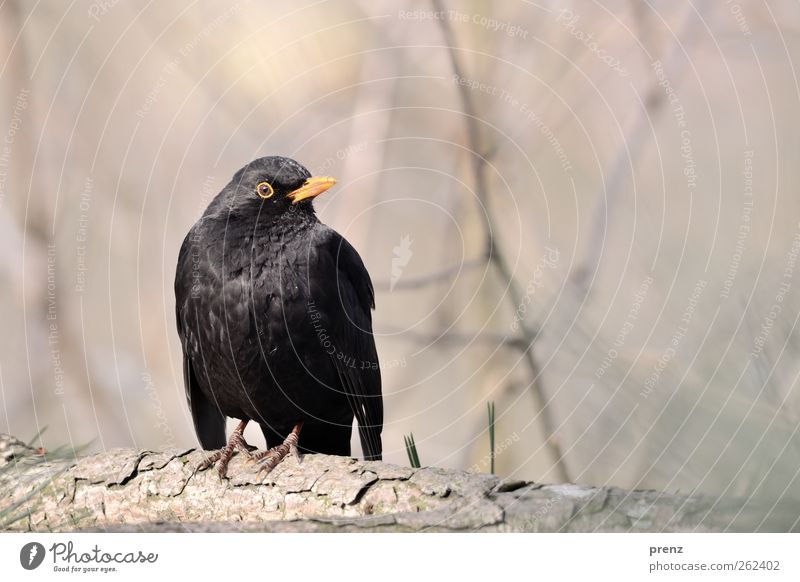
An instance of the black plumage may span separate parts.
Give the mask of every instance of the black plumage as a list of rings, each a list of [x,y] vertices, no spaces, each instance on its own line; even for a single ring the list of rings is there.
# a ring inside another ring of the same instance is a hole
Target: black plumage
[[[284,157],[267,157],[254,160],[235,174],[188,233],[179,253],[175,283],[177,325],[183,349],[186,393],[199,441],[205,450],[225,447],[225,416],[259,424],[270,448],[283,443],[296,427],[301,427],[298,445],[303,452],[349,455],[353,417],[357,420],[365,459],[381,459],[383,412],[380,371],[372,330],[371,311],[374,307],[374,289],[359,254],[342,236],[317,220],[311,199],[335,183],[331,178],[313,178],[301,164]],[[240,432],[238,428],[229,444],[221,473],[225,467]]]

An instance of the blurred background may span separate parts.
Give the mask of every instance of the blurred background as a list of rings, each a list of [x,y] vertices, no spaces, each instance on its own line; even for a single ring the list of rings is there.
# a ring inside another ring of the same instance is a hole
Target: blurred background
[[[29,440],[46,426],[40,445],[91,444],[92,448],[190,446],[196,443],[184,394],[172,288],[178,249],[188,229],[236,170],[254,157],[276,154],[294,157],[315,173],[337,176],[340,184],[315,203],[322,220],[346,236],[361,253],[378,289],[375,327],[386,392],[385,460],[408,464],[402,436],[413,432],[423,464],[489,472],[487,403],[496,405],[496,472],[502,476],[773,499],[800,498],[800,333],[800,162],[800,85],[794,65],[800,46],[800,4],[786,1],[424,2],[130,2],[77,0],[71,3],[6,0],[0,7],[0,323],[0,430]],[[247,431],[251,443],[264,444],[259,433]]]

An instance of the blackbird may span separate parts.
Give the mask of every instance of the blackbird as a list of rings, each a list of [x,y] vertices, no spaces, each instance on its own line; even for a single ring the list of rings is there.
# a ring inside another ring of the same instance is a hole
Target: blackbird
[[[307,169],[292,159],[273,156],[256,159],[237,171],[190,230],[179,252],[175,283],[177,326],[182,346],[185,389],[198,440],[205,450],[217,449],[200,468],[205,469],[217,462],[222,477],[235,450],[262,464],[262,470],[271,471],[289,452],[320,453],[348,456],[354,416],[366,460],[381,459],[383,412],[380,370],[372,330],[371,311],[374,307],[374,289],[360,255],[342,236],[318,220],[312,204],[313,198],[329,189],[336,181],[329,177],[312,177]],[[260,424],[268,449],[257,452],[244,440],[243,431],[250,420]],[[225,417],[241,419],[226,444]]]

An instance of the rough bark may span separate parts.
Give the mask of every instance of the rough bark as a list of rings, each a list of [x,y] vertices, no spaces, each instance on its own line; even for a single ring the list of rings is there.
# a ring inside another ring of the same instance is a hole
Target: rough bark
[[[47,458],[12,437],[0,436],[0,523],[9,531],[63,531],[86,530],[115,531],[488,531],[523,532],[550,531],[797,531],[798,507],[785,503],[763,509],[755,503],[698,496],[573,485],[548,485],[501,479],[493,475],[432,468],[413,469],[379,462],[365,462],[343,457],[306,455],[300,463],[289,457],[262,480],[254,467],[238,455],[229,465],[229,479],[221,481],[215,470],[195,471],[205,453],[192,449],[157,451],[114,450],[79,458]]]

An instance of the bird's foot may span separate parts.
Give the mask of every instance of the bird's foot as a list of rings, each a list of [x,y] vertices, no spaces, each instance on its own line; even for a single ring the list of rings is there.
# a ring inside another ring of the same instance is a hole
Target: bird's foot
[[[235,429],[228,440],[226,446],[214,452],[207,457],[204,462],[199,465],[197,471],[204,471],[213,465],[218,462],[218,471],[220,478],[226,478],[228,464],[237,450],[250,458],[254,457],[252,452],[255,448],[247,443],[244,438],[244,430],[248,423],[248,420],[243,420]]]
[[[286,438],[283,443],[268,450],[259,452],[251,455],[251,459],[261,464],[259,471],[259,475],[265,475],[272,471],[285,457],[291,453],[299,462],[300,458],[299,451],[297,446],[300,432],[304,423],[301,421],[295,425],[292,431]]]

